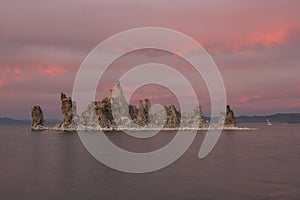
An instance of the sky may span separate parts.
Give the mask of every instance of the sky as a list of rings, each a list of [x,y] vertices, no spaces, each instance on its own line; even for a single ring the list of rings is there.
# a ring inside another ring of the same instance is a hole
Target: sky
[[[191,37],[201,44],[208,52],[218,67],[222,75],[227,95],[227,100],[237,115],[262,115],[276,113],[287,113],[300,112],[300,1],[294,0],[268,0],[262,1],[226,0],[222,1],[212,0],[194,0],[186,1],[174,0],[170,1],[160,0],[147,1],[143,0],[112,0],[108,1],[94,0],[81,1],[77,0],[54,0],[50,1],[40,0],[0,0],[0,117],[10,117],[18,119],[29,119],[31,107],[36,104],[41,106],[47,119],[61,118],[60,109],[60,92],[65,92],[68,96],[72,95],[73,84],[78,69],[85,58],[94,47],[102,41],[111,36],[125,30],[141,27],[163,27],[179,31]],[[205,84],[201,78],[195,76],[191,67],[181,59],[166,52],[146,50],[138,52],[132,52],[113,63],[98,87],[97,98],[104,97],[120,76],[134,65],[150,62],[160,62],[171,65],[187,75],[192,83],[198,95],[199,100],[205,113],[210,111],[209,95]],[[176,101],[168,89],[157,86],[146,86],[137,90],[130,101],[134,104],[140,98],[148,98],[155,103],[169,104]],[[125,91],[128,86],[123,86]]]

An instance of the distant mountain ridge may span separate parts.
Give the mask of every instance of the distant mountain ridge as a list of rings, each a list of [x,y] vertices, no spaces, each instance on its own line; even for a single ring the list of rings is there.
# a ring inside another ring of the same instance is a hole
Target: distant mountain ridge
[[[31,124],[31,120],[21,120],[5,117],[0,117],[0,125],[12,125],[17,124],[15,125],[20,125],[24,124],[24,125],[28,124],[29,125]],[[53,119],[46,120],[46,123],[49,124],[54,124],[61,123],[61,120],[54,119]]]
[[[255,115],[251,116],[245,115],[238,116],[236,119],[238,124],[239,123],[253,123],[266,122],[266,119],[268,119],[272,122],[279,122],[286,123],[284,122],[291,123],[300,123],[300,113],[291,113],[285,114],[279,113],[277,114],[267,115],[263,116]],[[22,124],[26,124],[30,125],[31,124],[31,120],[19,120],[11,118],[4,117],[0,118],[0,125]],[[61,123],[61,120],[55,119],[48,119],[50,120],[46,120],[46,124],[54,124]],[[204,117],[204,121],[205,120],[211,121],[209,117]],[[212,121],[217,121],[217,117],[213,117]]]
[[[10,118],[5,117],[1,118],[0,116],[0,125],[4,125],[17,124],[30,124],[30,121],[28,120],[18,120]]]
[[[283,114],[280,113],[276,114],[268,115],[264,116],[260,116],[256,115],[252,116],[242,115],[237,117],[237,123],[251,123],[266,122],[266,119],[268,119],[272,122],[279,122],[286,123],[284,122],[291,123],[300,123],[300,113],[293,113]]]

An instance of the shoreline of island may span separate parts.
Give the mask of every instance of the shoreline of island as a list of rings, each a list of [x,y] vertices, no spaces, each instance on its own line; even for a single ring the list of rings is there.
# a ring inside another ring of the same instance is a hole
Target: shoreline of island
[[[49,130],[62,131],[72,132],[75,131],[102,131],[106,132],[119,131],[134,131],[132,132],[139,131],[202,131],[215,130],[234,131],[247,130],[249,131],[254,130],[258,130],[257,128],[241,127],[223,127],[199,128],[190,128],[186,127],[180,128],[144,128],[146,127],[140,128],[123,128],[125,127],[117,128],[102,128],[100,127],[96,128],[92,127],[88,127],[84,128],[85,127],[71,128],[62,128],[43,126],[41,126],[30,130],[37,131]]]

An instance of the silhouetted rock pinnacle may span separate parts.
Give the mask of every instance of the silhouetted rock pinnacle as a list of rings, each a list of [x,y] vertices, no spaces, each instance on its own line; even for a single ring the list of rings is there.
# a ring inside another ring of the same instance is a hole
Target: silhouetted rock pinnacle
[[[73,128],[75,127],[74,120],[74,115],[76,112],[76,106],[75,102],[72,101],[71,97],[67,97],[64,93],[61,93],[61,110],[63,119],[63,123],[60,128]]]
[[[33,106],[33,108],[31,110],[32,124],[31,126],[32,130],[39,130],[44,129],[44,125],[45,121],[43,114],[43,112],[40,106]]]
[[[235,128],[236,124],[236,118],[234,114],[233,110],[231,110],[229,105],[227,105],[226,110],[225,121],[224,125],[227,126],[231,126],[229,127],[234,126]]]

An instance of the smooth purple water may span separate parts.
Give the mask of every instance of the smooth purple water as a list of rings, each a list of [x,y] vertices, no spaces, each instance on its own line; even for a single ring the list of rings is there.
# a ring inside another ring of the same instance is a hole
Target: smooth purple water
[[[203,160],[199,160],[197,156],[202,141],[205,136],[204,132],[200,132],[187,152],[178,160],[168,167],[156,172],[145,174],[129,174],[116,171],[109,168],[100,163],[91,156],[84,147],[76,133],[64,133],[53,131],[33,132],[24,126],[0,126],[0,199],[73,199],[127,199],[134,200],[147,199],[151,200],[158,199],[239,199],[300,199],[300,124],[289,124],[285,126],[278,124],[267,126],[263,124],[247,124],[246,126],[260,128],[256,131],[223,131],[220,139],[210,155]],[[157,149],[171,140],[175,132],[167,131],[148,139],[134,139],[120,133],[107,134],[109,138],[117,144],[125,148],[139,152]]]

